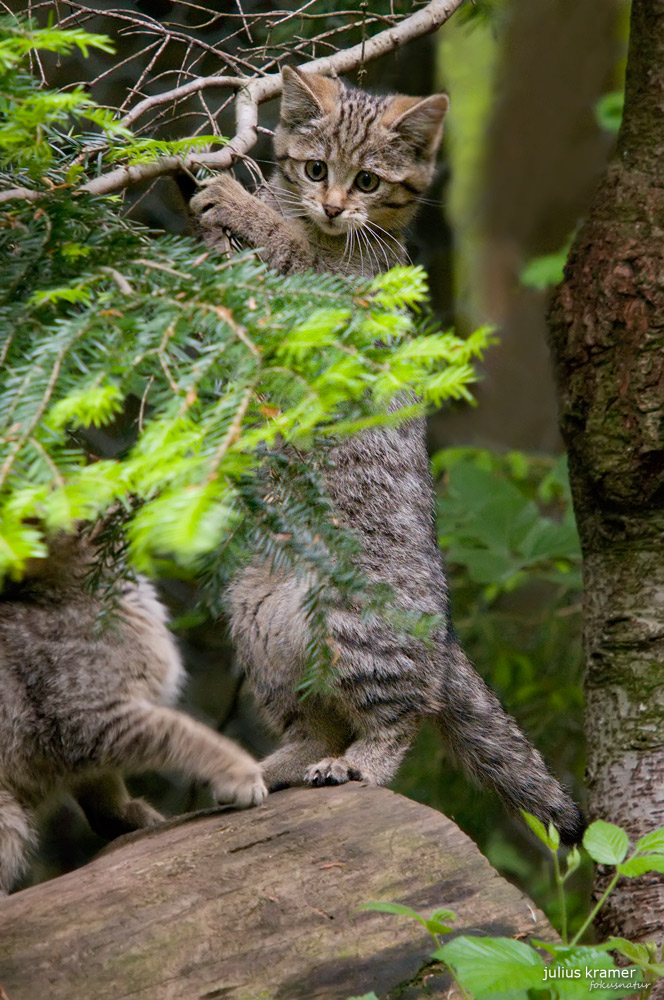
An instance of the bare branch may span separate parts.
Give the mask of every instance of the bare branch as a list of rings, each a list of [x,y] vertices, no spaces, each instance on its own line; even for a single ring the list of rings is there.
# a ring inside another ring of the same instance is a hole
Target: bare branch
[[[248,78],[219,75],[208,77],[198,77],[176,88],[149,97],[140,102],[128,113],[121,119],[121,124],[128,127],[139,118],[154,107],[167,103],[171,103],[191,95],[207,88],[228,88],[236,90],[246,85]]]
[[[246,155],[256,142],[259,105],[278,96],[281,92],[281,74],[270,74],[265,76],[244,78],[226,76],[200,77],[172,90],[147,98],[138,104],[123,120],[123,124],[130,124],[151,108],[160,104],[172,102],[209,87],[229,87],[238,91],[235,102],[236,134],[224,148],[211,153],[194,152],[183,160],[177,157],[164,157],[153,163],[117,168],[87,183],[82,189],[96,195],[109,193],[158,176],[172,173],[182,168],[193,170],[202,165],[219,169],[228,169],[236,157]],[[340,50],[331,55],[312,60],[299,66],[303,71],[332,75],[347,73],[439,28],[462,4],[465,0],[431,0],[431,2],[399,23],[350,48]]]
[[[149,96],[138,102],[119,122],[129,127],[152,110],[175,105],[193,95],[212,89],[226,89],[235,93],[235,136],[222,148],[209,152],[195,151],[184,157],[166,156],[152,162],[118,167],[85,183],[80,190],[96,195],[103,195],[182,170],[194,171],[201,166],[222,170],[230,167],[236,158],[243,157],[255,146],[258,132],[258,109],[261,104],[279,96],[282,88],[281,74],[267,71],[278,64],[270,57],[260,68],[204,42],[168,28],[146,15],[135,16],[116,9],[108,9],[106,15],[127,23],[133,28],[155,34],[157,42],[146,47],[152,58],[134,88],[136,92],[170,40],[196,46],[200,54],[208,52],[236,70],[250,69],[251,76],[218,74],[197,77],[169,90]],[[349,48],[342,48],[326,56],[311,59],[300,64],[301,70],[334,76],[349,72],[439,28],[462,4],[465,0],[431,0],[427,4],[396,23],[388,21],[389,27]],[[0,192],[0,204],[13,199],[36,201],[45,193],[18,186]],[[73,0],[67,5],[74,12],[60,22],[99,15],[97,10]],[[234,15],[241,21],[241,29],[249,33],[253,15],[243,11],[238,1],[238,13]],[[273,11],[285,21],[297,15],[305,16],[304,7],[297,11]],[[187,72],[188,48],[179,72]],[[152,117],[151,124],[167,112],[165,108]],[[49,2],[35,3],[35,8],[51,6]],[[198,62],[199,54],[189,66]]]
[[[41,192],[23,187],[16,187],[0,191],[0,204],[12,200],[17,199],[32,201],[36,201],[48,192]]]

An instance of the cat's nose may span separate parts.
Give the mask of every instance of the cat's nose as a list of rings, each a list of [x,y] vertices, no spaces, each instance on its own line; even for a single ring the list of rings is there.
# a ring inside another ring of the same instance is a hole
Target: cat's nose
[[[326,216],[331,219],[335,218],[342,213],[343,209],[341,206],[329,204],[324,204],[323,206]]]

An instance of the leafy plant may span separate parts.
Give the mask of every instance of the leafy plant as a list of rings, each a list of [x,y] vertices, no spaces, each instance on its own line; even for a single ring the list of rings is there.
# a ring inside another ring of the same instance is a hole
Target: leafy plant
[[[574,589],[580,589],[580,549],[572,508],[568,500],[569,492],[565,458],[537,461],[516,451],[499,457],[484,449],[445,449],[433,456],[432,464],[434,475],[445,475],[444,491],[438,500],[439,540],[450,563],[464,566],[473,582],[484,588],[484,597],[488,602],[514,590],[536,576],[541,581]]]
[[[664,871],[664,827],[639,839],[629,855],[629,838],[619,826],[598,820],[588,827],[583,840],[585,851],[595,862],[615,867],[615,872],[602,896],[591,910],[580,929],[570,938],[567,931],[565,900],[565,883],[579,868],[582,853],[575,847],[567,855],[564,872],[559,864],[559,834],[552,825],[547,829],[536,817],[524,814],[530,827],[552,856],[556,883],[561,900],[561,942],[545,942],[534,939],[529,943],[508,938],[460,935],[442,943],[442,937],[453,932],[445,921],[453,921],[456,915],[450,910],[438,910],[427,919],[405,905],[381,902],[364,903],[360,908],[406,916],[415,919],[429,931],[436,945],[432,959],[446,963],[466,998],[480,1000],[498,997],[502,1000],[525,1000],[535,995],[542,1000],[571,1000],[587,996],[593,984],[610,983],[613,997],[631,994],[664,977],[664,966],[655,943],[639,944],[615,936],[600,944],[580,944],[582,939],[621,877],[635,877],[649,871]],[[633,963],[627,967],[617,966],[609,952],[616,952]]]

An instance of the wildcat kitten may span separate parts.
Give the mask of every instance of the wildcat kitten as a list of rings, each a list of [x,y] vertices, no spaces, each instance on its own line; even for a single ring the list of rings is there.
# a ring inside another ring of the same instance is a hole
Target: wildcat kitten
[[[110,620],[100,632],[98,617],[103,605],[100,597],[85,590],[85,577],[96,554],[94,543],[80,535],[60,535],[52,541],[48,558],[33,561],[24,579],[0,596],[0,895],[7,893],[25,868],[28,851],[35,841],[32,811],[50,793],[63,785],[75,795],[94,831],[106,838],[158,823],[163,817],[147,803],[130,797],[120,774],[151,769],[171,769],[208,782],[216,801],[244,807],[260,804],[267,793],[257,762],[232,742],[172,707],[184,680],[184,670],[174,641],[166,626],[166,614],[151,585],[145,579],[119,583],[120,594]]]
[[[472,777],[496,790],[509,808],[525,809],[558,828],[564,843],[577,843],[585,826],[578,808],[547,769],[541,757],[475,671],[462,650],[451,626],[447,586],[434,526],[434,495],[426,449],[424,420],[410,420],[397,427],[367,431],[335,446],[325,483],[339,516],[362,540],[360,566],[369,580],[391,584],[397,605],[414,613],[440,615],[444,624],[435,630],[430,646],[394,630],[383,619],[363,620],[358,612],[334,604],[326,617],[337,657],[334,690],[328,697],[300,699],[296,690],[304,665],[308,628],[301,604],[310,583],[265,565],[251,564],[234,582],[229,593],[232,634],[263,711],[285,740],[263,763],[263,774],[270,789],[297,784],[322,785],[357,780],[380,784],[391,780],[425,716],[434,718],[448,745]],[[277,168],[269,186],[254,197],[227,174],[214,179],[192,201],[201,234],[214,247],[228,230],[258,251],[268,264],[286,273],[308,269],[370,275],[404,260],[404,230],[432,176],[448,100],[443,94],[421,99],[401,96],[379,97],[345,87],[337,80],[285,68],[281,115],[274,142]]]

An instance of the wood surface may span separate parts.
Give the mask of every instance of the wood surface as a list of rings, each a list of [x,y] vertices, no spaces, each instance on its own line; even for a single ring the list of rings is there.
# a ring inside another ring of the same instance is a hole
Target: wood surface
[[[449,996],[450,977],[429,959],[434,944],[418,923],[402,917],[356,910],[360,903],[370,900],[401,902],[426,913],[442,905],[457,912],[459,929],[495,935],[551,934],[543,916],[521,892],[499,876],[470,840],[446,816],[385,789],[353,784],[319,789],[293,789],[273,794],[262,807],[246,812],[212,812],[170,822],[153,831],[124,838],[83,868],[0,901],[0,984],[9,1000],[312,1000],[342,1000],[374,990],[382,1000]]]

